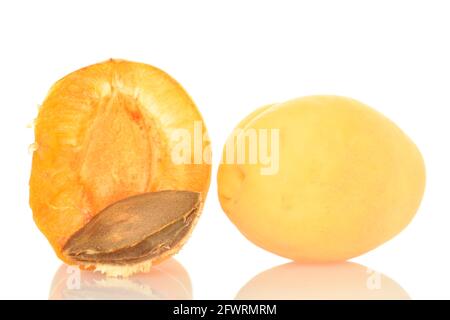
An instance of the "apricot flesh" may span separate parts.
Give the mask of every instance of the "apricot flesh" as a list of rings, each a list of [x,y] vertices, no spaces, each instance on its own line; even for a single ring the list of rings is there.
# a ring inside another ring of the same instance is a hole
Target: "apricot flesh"
[[[262,163],[230,163],[225,161],[225,148],[223,162],[219,167],[217,179],[219,197],[222,208],[244,236],[257,245],[271,252],[296,261],[316,263],[343,261],[360,255],[375,248],[396,235],[411,221],[419,206],[424,191],[425,171],[423,159],[417,147],[396,125],[380,113],[353,99],[335,96],[310,96],[261,108],[242,121],[238,137],[251,130],[279,129],[279,161],[277,173],[271,174],[261,174]],[[251,150],[247,143],[244,150],[248,154]]]
[[[129,61],[111,60],[86,67],[69,74],[53,85],[41,107],[35,123],[35,138],[30,185],[30,204],[35,222],[50,242],[58,256],[67,263],[78,263],[63,253],[63,248],[70,237],[84,226],[104,208],[121,200],[135,195],[166,190],[181,190],[199,193],[203,203],[209,187],[211,166],[208,162],[197,163],[193,161],[183,163],[173,162],[172,150],[177,143],[170,137],[180,129],[193,134],[194,127],[199,124],[206,137],[206,130],[202,118],[193,101],[181,86],[165,72],[149,65]],[[163,260],[177,251],[177,247],[152,260],[153,263]],[[204,144],[207,151],[209,143],[206,138]]]

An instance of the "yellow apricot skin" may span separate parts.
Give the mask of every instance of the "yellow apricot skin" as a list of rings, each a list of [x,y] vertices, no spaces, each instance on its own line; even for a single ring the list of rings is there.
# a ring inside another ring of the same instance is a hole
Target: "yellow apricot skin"
[[[260,108],[237,125],[241,130],[238,136],[251,129],[279,129],[279,171],[271,175],[261,175],[262,164],[242,164],[222,162],[218,171],[218,194],[222,208],[245,237],[260,247],[283,257],[302,262],[315,263],[344,261],[370,251],[398,234],[411,220],[419,207],[425,188],[425,166],[420,152],[414,143],[391,121],[375,110],[353,99],[336,96],[310,96]],[[249,152],[248,142],[245,151]]]

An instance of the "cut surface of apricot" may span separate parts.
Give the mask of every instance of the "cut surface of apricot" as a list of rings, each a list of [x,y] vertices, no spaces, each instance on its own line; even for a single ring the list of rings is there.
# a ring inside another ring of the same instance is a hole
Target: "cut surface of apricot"
[[[99,269],[101,263],[88,259],[83,264],[63,249],[70,238],[89,223],[98,213],[117,202],[134,196],[168,190],[185,192],[171,193],[180,202],[186,194],[199,195],[194,207],[180,215],[191,213],[191,222],[181,238],[173,246],[149,258],[146,265],[163,260],[177,251],[189,234],[199,214],[209,186],[211,168],[208,161],[194,161],[194,152],[188,155],[189,161],[180,162],[174,161],[173,152],[179,142],[174,137],[181,131],[194,137],[196,128],[200,127],[202,133],[204,153],[208,153],[210,149],[203,120],[193,101],[179,84],[166,73],[149,65],[121,60],[111,60],[86,67],[65,76],[53,85],[40,109],[35,124],[35,138],[30,185],[30,202],[35,222],[48,239],[58,256],[67,263],[91,265]],[[107,259],[101,267],[116,267],[114,273],[120,274],[142,269],[142,260],[137,268],[132,262],[118,265]],[[115,229],[120,228],[117,224],[128,222],[136,218],[136,229],[148,238],[142,219],[149,217],[143,213],[126,220],[118,219]],[[176,208],[173,204],[168,210]]]

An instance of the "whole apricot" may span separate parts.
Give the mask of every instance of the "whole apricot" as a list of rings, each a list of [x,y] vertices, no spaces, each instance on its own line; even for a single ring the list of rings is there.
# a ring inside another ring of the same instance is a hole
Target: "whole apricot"
[[[180,132],[187,134],[188,138],[198,135],[195,130],[200,129],[205,155],[210,151],[203,120],[193,101],[179,84],[163,71],[145,64],[113,59],[105,62],[85,67],[66,76],[53,85],[41,107],[35,123],[35,138],[30,185],[30,202],[35,222],[50,242],[58,256],[67,263],[100,270],[112,275],[127,275],[148,269],[152,263],[162,261],[178,251],[189,235],[199,215],[209,187],[211,167],[209,161],[198,161],[193,153],[187,153],[182,162],[174,159],[174,149],[178,148],[178,141],[172,138]]]
[[[229,139],[225,148],[223,161],[218,170],[218,194],[222,208],[244,236],[257,245],[280,256],[303,262],[328,262],[343,261],[362,254],[376,247],[395,236],[411,221],[419,206],[424,191],[425,179],[424,163],[418,148],[394,123],[375,110],[353,99],[335,96],[310,96],[264,107],[254,112],[241,123]]]

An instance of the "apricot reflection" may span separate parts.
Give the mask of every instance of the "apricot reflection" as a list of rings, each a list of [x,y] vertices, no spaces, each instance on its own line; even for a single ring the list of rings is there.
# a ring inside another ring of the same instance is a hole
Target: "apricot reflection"
[[[293,262],[270,269],[259,274],[249,281],[237,294],[236,299],[318,299],[322,300],[327,299],[336,299],[340,300],[347,299],[363,300],[384,299],[411,299],[406,291],[398,284],[387,276],[356,263],[348,262],[336,264],[322,265],[307,265]]]
[[[54,277],[49,295],[49,299],[56,300],[73,300],[86,299],[93,300],[102,299],[112,300],[119,299],[148,300],[181,299],[192,299],[192,288],[190,278],[187,272],[181,264],[172,258],[164,262],[155,266],[147,273],[139,273],[127,278],[118,278],[108,277],[98,272],[80,270],[76,267],[70,266],[64,264],[59,268]]]

